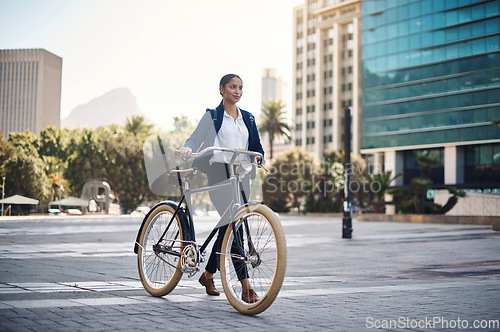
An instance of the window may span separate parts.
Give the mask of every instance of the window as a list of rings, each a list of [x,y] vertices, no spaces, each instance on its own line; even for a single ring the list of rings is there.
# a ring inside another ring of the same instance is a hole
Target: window
[[[349,23],[348,25],[347,23],[347,33],[352,34],[353,34],[354,30],[354,27],[353,23]]]
[[[314,19],[309,19],[308,22],[308,27],[309,29],[314,28],[316,24],[316,20]]]
[[[404,163],[403,180],[405,185],[411,184],[413,178],[421,176],[421,165],[417,162],[417,157],[421,155],[426,155],[438,162],[437,164],[430,166],[429,174],[428,177],[432,180],[434,184],[444,184],[444,148],[438,148],[436,149],[412,150],[408,150],[404,152]],[[432,136],[431,139],[435,139]]]
[[[491,183],[500,182],[500,143],[488,144],[465,146],[465,167],[464,169],[465,183]]]
[[[308,43],[315,43],[317,39],[316,36],[316,34],[314,33],[309,35],[308,36]]]
[[[351,57],[352,57],[352,53],[351,49],[352,51],[354,46],[354,41],[351,39],[347,41],[347,48],[349,51],[348,56]]]

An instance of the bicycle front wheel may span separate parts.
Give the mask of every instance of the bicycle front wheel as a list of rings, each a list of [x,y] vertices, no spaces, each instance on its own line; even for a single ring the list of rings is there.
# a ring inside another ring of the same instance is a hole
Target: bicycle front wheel
[[[220,263],[221,277],[225,295],[232,306],[241,313],[249,315],[255,315],[265,310],[273,303],[281,288],[285,276],[287,255],[286,240],[282,226],[277,216],[271,209],[264,205],[258,205],[247,212],[237,221],[234,228],[229,224],[222,243]],[[241,279],[247,279],[259,298],[255,303],[248,303],[244,301]]]
[[[145,223],[139,239],[138,260],[138,268],[141,281],[146,291],[152,295],[158,297],[163,296],[169,293],[175,288],[182,276],[180,254],[183,248],[183,243],[179,241],[183,239],[182,228],[178,216],[172,220],[175,210],[170,205],[164,204],[156,207],[149,216]],[[165,232],[162,242],[158,241]]]

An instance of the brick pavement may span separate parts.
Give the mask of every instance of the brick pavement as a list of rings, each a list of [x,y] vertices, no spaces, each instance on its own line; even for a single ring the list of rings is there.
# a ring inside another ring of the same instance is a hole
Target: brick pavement
[[[314,330],[357,331],[377,326],[387,330],[432,330],[429,319],[435,320],[435,327],[447,327],[467,319],[470,330],[474,321],[489,323],[499,331],[500,311],[500,234],[484,226],[412,224],[377,222],[354,222],[353,240],[341,239],[341,219],[335,218],[285,216],[281,218],[287,235],[288,249],[287,277],[279,297],[268,310],[254,317],[247,317],[236,312],[223,297],[208,297],[197,283],[197,275],[192,279],[184,278],[172,293],[162,298],[151,297],[142,288],[139,282],[132,247],[139,220],[128,217],[114,218],[51,219],[12,221],[0,219],[0,331],[141,331],[159,328],[163,330],[193,329],[254,331],[259,328],[275,331],[310,331]],[[202,234],[207,232],[213,221],[202,218],[196,225]],[[216,285],[222,289],[217,275]]]

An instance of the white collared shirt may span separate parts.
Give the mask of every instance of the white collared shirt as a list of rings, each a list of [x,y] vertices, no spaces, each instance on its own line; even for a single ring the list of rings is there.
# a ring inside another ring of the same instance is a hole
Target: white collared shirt
[[[242,150],[247,150],[248,148],[249,133],[242,116],[240,109],[237,107],[238,115],[236,119],[235,119],[224,111],[224,114],[222,124],[216,137],[214,142],[214,146],[228,148],[234,148]],[[210,163],[216,162],[229,163],[233,154],[215,151],[213,157],[211,158]],[[245,158],[248,159],[247,155],[239,155],[235,161],[238,162]]]

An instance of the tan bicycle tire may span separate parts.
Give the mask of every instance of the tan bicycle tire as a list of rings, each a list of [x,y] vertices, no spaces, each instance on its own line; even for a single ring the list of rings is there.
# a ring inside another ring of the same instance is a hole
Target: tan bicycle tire
[[[141,282],[146,291],[153,296],[160,297],[168,294],[175,288],[182,277],[181,264],[180,259],[174,259],[174,256],[168,255],[163,256],[162,258],[171,262],[176,268],[167,264],[157,255],[152,252],[152,246],[159,238],[163,232],[166,226],[166,222],[170,221],[171,217],[175,212],[174,208],[167,204],[163,204],[156,207],[149,215],[145,223],[139,238],[139,245],[137,259],[139,274]],[[172,223],[172,232],[178,232],[178,238],[182,240],[182,226],[177,216]],[[179,252],[182,252],[182,245],[180,244]]]
[[[236,273],[234,265],[230,258],[231,244],[234,238],[233,229],[230,225],[226,231],[222,244],[220,260],[221,279],[225,294],[229,302],[238,312],[248,315],[255,315],[260,313],[267,309],[275,300],[282,286],[286,271],[287,255],[286,238],[281,224],[276,214],[268,207],[262,204],[250,207],[248,211],[243,214],[237,223],[237,227],[242,226],[242,221],[246,219],[248,223],[260,223],[260,225],[249,225],[250,230],[253,243],[256,247],[256,252],[259,252],[259,260],[265,253],[265,257],[257,267],[252,267],[251,264],[246,264],[250,282],[260,298],[256,303],[245,303],[241,298]],[[274,239],[275,248],[271,245],[266,249],[267,244],[261,246],[260,239],[256,238],[261,230],[265,226],[270,227],[266,230],[268,238],[266,243],[270,243],[270,233]],[[273,265],[273,275],[267,286],[267,281],[255,280],[257,275],[261,275],[259,268],[270,270]],[[259,231],[254,234],[253,228],[259,227]],[[275,262],[273,262],[273,256],[275,256]]]

